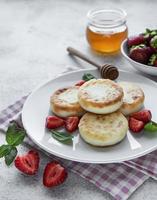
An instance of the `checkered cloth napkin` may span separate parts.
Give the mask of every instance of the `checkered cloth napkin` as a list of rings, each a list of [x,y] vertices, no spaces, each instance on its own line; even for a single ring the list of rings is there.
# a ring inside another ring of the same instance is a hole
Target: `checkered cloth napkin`
[[[45,155],[46,154],[54,159],[59,160],[70,170],[75,173],[89,181],[95,185],[102,190],[108,192],[116,200],[125,200],[141,185],[150,177],[157,179],[157,161],[156,154],[157,156],[157,151],[155,151],[147,155],[131,161],[127,161],[122,163],[110,164],[86,164],[72,161],[68,161],[48,154],[45,151]],[[27,97],[25,96],[20,99],[20,100],[9,106],[0,113],[0,128],[2,132],[5,132],[7,128],[10,121],[14,119],[21,123],[20,118],[20,113],[22,109],[24,103]],[[25,142],[31,146],[35,146],[33,142],[27,137]],[[42,150],[37,147],[37,149]]]

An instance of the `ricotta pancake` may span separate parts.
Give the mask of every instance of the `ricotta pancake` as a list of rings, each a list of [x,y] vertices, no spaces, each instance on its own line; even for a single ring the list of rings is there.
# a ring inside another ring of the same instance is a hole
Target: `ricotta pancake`
[[[133,83],[129,82],[119,82],[119,84],[123,89],[124,94],[123,103],[121,108],[121,112],[125,115],[129,115],[140,110],[143,106],[145,97],[144,94],[144,93],[141,88],[137,85]]]
[[[103,147],[113,145],[123,140],[126,135],[128,128],[128,121],[120,111],[116,111],[116,112],[104,115],[102,115],[91,113],[86,113],[81,119],[79,123],[79,131],[81,136],[84,141],[90,144],[95,146],[99,146]]]
[[[121,87],[119,85],[112,81],[108,79],[93,79],[89,81],[88,81],[81,86],[78,93],[78,99],[81,106],[84,110],[94,113],[99,114],[104,114],[111,113],[119,109],[121,106],[123,102],[123,91]]]
[[[57,90],[51,97],[50,100],[50,104],[52,112],[57,115],[61,117],[77,116],[81,116],[83,115],[85,111],[83,109],[80,105],[78,101],[78,92],[79,86],[74,86],[70,87]]]

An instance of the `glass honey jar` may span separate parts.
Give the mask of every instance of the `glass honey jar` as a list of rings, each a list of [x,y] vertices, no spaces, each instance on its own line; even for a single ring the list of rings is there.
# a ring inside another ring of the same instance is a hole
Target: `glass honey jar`
[[[87,24],[86,34],[87,40],[92,49],[98,52],[103,53],[113,53],[119,51],[121,43],[128,35],[128,29],[126,23],[126,13],[124,10],[118,9],[96,9],[88,12],[87,16],[88,20],[88,26]]]

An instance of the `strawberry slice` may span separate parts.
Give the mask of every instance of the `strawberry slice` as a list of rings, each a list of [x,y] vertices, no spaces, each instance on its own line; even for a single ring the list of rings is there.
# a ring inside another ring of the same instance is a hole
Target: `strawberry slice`
[[[132,132],[137,133],[143,130],[145,124],[143,124],[145,123],[132,117],[130,117],[129,120],[129,128]]]
[[[79,117],[75,116],[77,117],[70,117],[66,118],[65,125],[66,130],[69,132],[74,132],[78,127],[79,121]]]
[[[75,86],[79,86],[83,85],[86,81],[82,80],[81,80],[75,84]]]
[[[130,116],[145,123],[149,123],[147,122],[151,121],[152,115],[150,110],[145,110],[147,109],[141,111],[131,114]]]
[[[17,156],[14,163],[16,168],[20,170],[22,172],[29,175],[34,175],[37,171],[39,167],[39,156],[38,152],[34,151],[35,150],[30,150],[28,153],[22,156]]]
[[[46,128],[51,129],[59,128],[59,127],[63,126],[65,122],[64,121],[63,119],[55,116],[48,116],[46,119],[46,126],[45,124]]]
[[[59,163],[55,161],[54,163],[54,161],[49,163],[48,163],[45,168],[43,176],[43,182],[44,186],[49,187],[57,186],[61,184],[65,181],[67,177],[67,173],[64,167],[62,167]]]

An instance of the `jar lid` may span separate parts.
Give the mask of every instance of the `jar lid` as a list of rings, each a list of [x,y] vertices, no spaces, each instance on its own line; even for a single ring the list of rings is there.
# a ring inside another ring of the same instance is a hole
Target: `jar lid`
[[[124,10],[120,9],[92,9],[94,10],[90,10],[87,14],[87,17],[89,21],[90,24],[101,27],[106,28],[110,28],[119,26],[125,23],[126,23],[126,18],[127,14]]]

